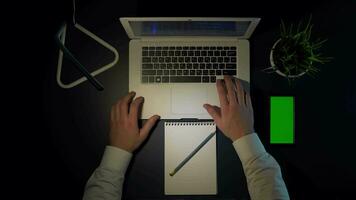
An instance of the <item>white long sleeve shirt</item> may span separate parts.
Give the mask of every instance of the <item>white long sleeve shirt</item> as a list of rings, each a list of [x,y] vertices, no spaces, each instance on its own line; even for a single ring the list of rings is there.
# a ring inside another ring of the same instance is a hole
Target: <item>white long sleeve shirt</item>
[[[232,143],[241,161],[247,181],[248,190],[252,200],[265,200],[290,199],[284,182],[279,165],[271,155],[267,153],[256,133],[254,133],[242,137]],[[122,189],[125,173],[132,156],[131,153],[115,147],[107,146],[104,153],[100,166],[96,169],[86,184],[83,200],[117,200],[121,199]]]

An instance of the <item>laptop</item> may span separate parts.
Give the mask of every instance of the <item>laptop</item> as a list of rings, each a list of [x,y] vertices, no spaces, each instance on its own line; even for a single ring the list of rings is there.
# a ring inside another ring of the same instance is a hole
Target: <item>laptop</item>
[[[214,105],[220,105],[216,87],[216,80],[225,75],[231,75],[248,82],[250,81],[249,43],[248,39],[255,29],[260,20],[260,18],[164,18],[119,18],[130,39],[129,50],[129,91],[135,91],[137,96],[143,96],[145,101],[142,111],[141,119],[147,119],[155,114],[161,115],[161,119],[183,119],[187,118],[204,119],[212,119],[203,107],[204,102]]]

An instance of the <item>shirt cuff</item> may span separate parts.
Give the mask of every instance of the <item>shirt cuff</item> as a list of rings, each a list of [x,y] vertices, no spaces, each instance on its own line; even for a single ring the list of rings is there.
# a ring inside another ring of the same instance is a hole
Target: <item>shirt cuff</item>
[[[116,147],[110,146],[106,146],[105,150],[100,166],[102,168],[104,168],[112,170],[122,170],[125,172],[129,164],[132,157],[132,154],[126,151]]]
[[[266,151],[257,134],[255,133],[251,133],[253,134],[249,134],[242,137],[233,142],[233,145],[242,163],[244,163],[248,161],[249,159],[254,158],[266,152]]]

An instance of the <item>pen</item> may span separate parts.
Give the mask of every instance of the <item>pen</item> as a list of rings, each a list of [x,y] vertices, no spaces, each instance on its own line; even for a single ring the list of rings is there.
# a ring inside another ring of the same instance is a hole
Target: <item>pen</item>
[[[190,159],[207,143],[215,134],[217,132],[214,132],[210,134],[202,141],[202,143],[197,146],[181,163],[170,173],[169,174],[170,176],[174,176]]]

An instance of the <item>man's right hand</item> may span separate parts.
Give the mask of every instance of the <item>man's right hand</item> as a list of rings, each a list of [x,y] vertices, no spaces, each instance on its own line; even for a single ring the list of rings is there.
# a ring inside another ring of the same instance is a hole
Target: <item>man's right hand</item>
[[[217,126],[225,135],[233,141],[237,140],[241,137],[254,132],[254,125],[253,110],[250,95],[246,92],[244,90],[241,84],[238,80],[233,77],[229,76],[224,76],[224,80],[217,80],[217,89],[219,97],[220,103],[220,107],[214,105],[204,104],[204,107],[208,112],[213,119]],[[235,82],[232,80],[235,79]]]

